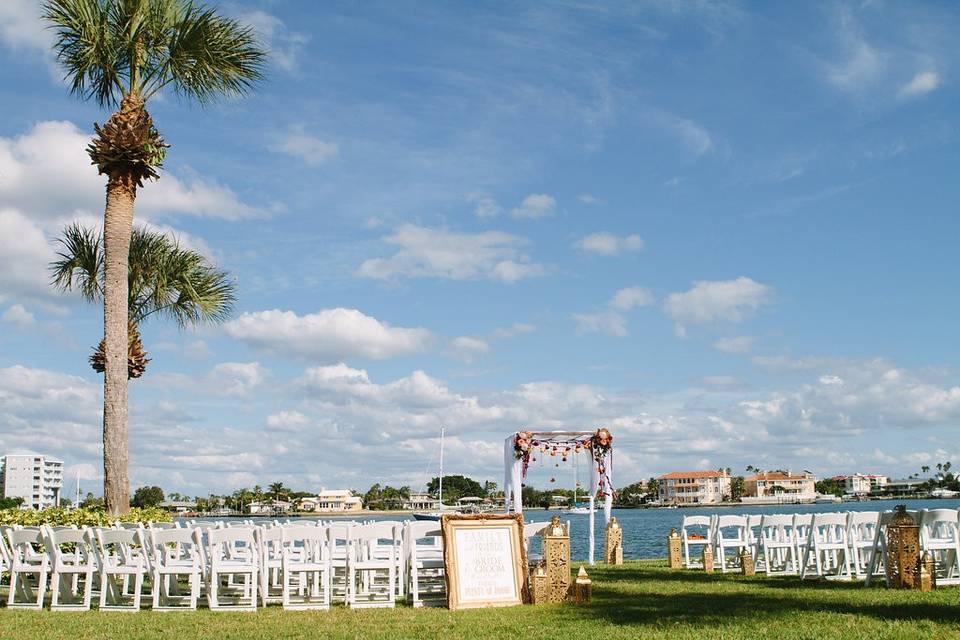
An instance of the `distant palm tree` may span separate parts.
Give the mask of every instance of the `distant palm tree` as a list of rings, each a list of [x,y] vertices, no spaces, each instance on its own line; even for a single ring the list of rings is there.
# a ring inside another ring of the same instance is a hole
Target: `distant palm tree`
[[[282,482],[276,482],[269,485],[268,490],[273,496],[276,501],[280,501],[282,498],[280,497],[285,497],[288,495],[289,491],[283,484]]]
[[[927,465],[923,465],[921,468],[921,472],[924,474],[925,474],[929,473],[930,469],[931,468]]]
[[[103,439],[105,506],[113,515],[129,510],[127,398],[128,309],[127,288],[128,255],[137,189],[148,179],[157,179],[168,148],[146,109],[146,101],[163,91],[206,103],[223,96],[243,94],[260,78],[267,52],[258,44],[251,28],[187,0],[45,0],[42,17],[53,28],[55,55],[65,71],[72,93],[106,108],[118,108],[103,126],[95,125],[96,136],[86,150],[101,175],[107,175],[106,206],[104,216],[104,323],[105,357]]]
[[[148,362],[140,340],[139,327],[151,316],[167,318],[176,322],[181,328],[206,323],[222,322],[230,316],[235,300],[235,286],[226,272],[219,270],[198,252],[180,247],[176,240],[163,233],[139,227],[133,229],[130,241],[128,289],[128,378],[137,378],[142,375]],[[72,223],[58,240],[62,249],[51,266],[54,286],[61,291],[77,290],[88,302],[97,303],[104,299],[104,256],[102,239],[97,231]],[[102,340],[90,359],[93,369],[102,373],[105,367],[105,346]]]

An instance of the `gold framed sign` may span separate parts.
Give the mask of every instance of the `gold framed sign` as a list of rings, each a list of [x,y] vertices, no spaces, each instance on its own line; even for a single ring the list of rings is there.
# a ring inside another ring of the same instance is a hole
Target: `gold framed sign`
[[[528,568],[523,533],[523,514],[501,515],[458,515],[448,514],[442,516],[441,526],[444,546],[444,562],[449,609],[461,609],[520,605],[529,602],[528,581]]]

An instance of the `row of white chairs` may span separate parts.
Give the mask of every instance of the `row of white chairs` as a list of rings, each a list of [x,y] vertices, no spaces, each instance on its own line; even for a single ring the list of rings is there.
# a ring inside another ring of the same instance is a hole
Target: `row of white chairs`
[[[145,525],[118,525],[108,528],[44,527],[0,527],[0,572],[9,572],[8,607],[42,608],[49,590],[51,610],[87,610],[96,594],[101,610],[138,611],[147,592],[156,611],[196,609],[204,594],[210,610],[251,610],[277,602],[287,609],[328,609],[334,601],[353,607],[391,607],[405,598],[415,607],[446,604],[442,538],[439,523],[426,521],[332,522],[297,520],[284,522],[153,523]],[[529,552],[530,540],[549,523],[528,523],[524,528]]]
[[[700,557],[704,546],[710,546],[717,567],[723,572],[739,570],[740,554],[745,550],[749,552],[757,569],[769,575],[798,575],[802,578],[810,577],[836,579],[863,578],[868,586],[878,575],[887,580],[883,559],[886,555],[886,528],[893,515],[892,511],[852,511],[839,512],[791,514],[684,516],[681,533],[685,567],[689,568],[702,567]],[[943,584],[960,583],[960,516],[955,508],[909,511],[920,527],[921,552],[930,551],[936,563],[938,583]]]

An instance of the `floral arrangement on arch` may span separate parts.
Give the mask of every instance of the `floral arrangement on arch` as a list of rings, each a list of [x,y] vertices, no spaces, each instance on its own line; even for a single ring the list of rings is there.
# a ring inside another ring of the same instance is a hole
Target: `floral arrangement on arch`
[[[613,436],[607,428],[601,426],[593,435],[590,440],[590,447],[592,456],[597,466],[597,470],[602,479],[606,477],[605,458],[612,448]],[[601,483],[600,497],[605,495],[603,488],[606,483]]]

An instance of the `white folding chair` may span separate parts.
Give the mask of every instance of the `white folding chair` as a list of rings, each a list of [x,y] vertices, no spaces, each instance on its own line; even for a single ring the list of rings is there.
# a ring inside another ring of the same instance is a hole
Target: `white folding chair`
[[[702,567],[700,559],[702,552],[702,548],[697,552],[696,547],[713,547],[713,518],[709,516],[684,516],[681,523],[681,536],[684,553],[684,567],[688,569]]]
[[[324,527],[327,533],[328,545],[328,551],[331,563],[331,596],[334,601],[347,603],[348,590],[348,573],[347,568],[349,555],[349,531],[353,524],[348,522],[332,522]]]
[[[740,566],[740,560],[739,556],[742,551],[750,549],[747,532],[748,528],[748,521],[745,516],[737,515],[721,515],[715,521],[715,559],[722,573],[733,570]],[[727,551],[733,551],[733,556],[728,560]]]
[[[152,580],[152,603],[154,611],[165,611],[189,609],[196,610],[199,597],[204,567],[200,550],[202,546],[201,539],[202,533],[200,529],[195,530],[171,528],[172,529],[145,529],[140,532],[144,546],[148,548],[148,554]],[[179,595],[179,579],[183,575],[191,588],[188,596]]]
[[[407,523],[404,535],[404,542],[407,556],[408,580],[407,590],[413,607],[432,606],[441,606],[446,604],[446,586],[445,581],[442,536],[438,523],[425,521],[421,522],[412,521]]]
[[[90,609],[93,587],[93,577],[96,567],[89,539],[85,532],[75,528],[53,528],[47,527],[42,529],[45,550],[49,558],[51,581],[51,611],[78,611]]]
[[[762,515],[760,530],[760,554],[763,560],[763,571],[768,575],[796,575],[799,571],[799,563],[796,555],[797,549],[792,515],[773,514],[769,515]]]
[[[929,551],[934,558],[937,569],[937,585],[943,585],[960,583],[960,535],[958,535],[958,509],[932,509],[924,512],[920,518],[920,529],[921,551],[925,552]]]
[[[115,529],[95,528],[91,533],[96,543],[96,548],[99,561],[100,593],[99,609],[105,611],[139,611],[141,604],[144,580],[148,572],[148,568],[145,551],[140,545],[140,537],[135,529]],[[133,592],[129,594],[129,581],[133,578]],[[128,604],[123,604],[128,597],[132,601]]]
[[[2,583],[2,577],[4,573],[8,571],[11,564],[11,556],[6,539],[6,531],[9,527],[6,525],[0,525],[0,583]]]
[[[863,577],[868,573],[872,560],[873,548],[879,516],[879,512],[873,511],[850,511],[847,522],[848,542],[851,553],[851,558],[855,576],[859,578]]]
[[[207,541],[206,550],[208,566],[207,573],[207,597],[209,608],[214,611],[229,610],[255,611],[257,606],[257,593],[259,562],[259,554],[256,550],[253,527],[247,526],[235,526],[226,528],[208,530],[206,534]],[[196,544],[201,544],[200,534],[196,532]],[[242,583],[238,585],[233,581],[238,577],[242,577]]]
[[[267,527],[258,527],[254,532],[256,542],[260,556],[260,569],[259,573],[261,606],[267,607],[270,602],[282,602],[282,575],[283,547],[282,543],[283,525],[275,525]]]
[[[400,546],[395,527],[390,523],[372,523],[352,526],[348,529],[347,590],[347,605],[354,608],[369,607],[394,607],[396,600],[396,556]]]
[[[535,539],[539,540],[539,534],[550,524],[548,520],[543,522],[534,522],[524,523],[523,528],[523,533],[528,563],[531,567],[543,561],[542,548],[542,541],[533,552],[531,549],[531,541]]]
[[[815,571],[814,577],[832,579],[852,579],[853,575],[847,536],[847,514],[837,512],[833,513],[819,513],[814,515],[808,536],[808,541],[801,569],[801,578],[807,578],[811,568]]]
[[[749,549],[753,558],[755,566],[758,570],[762,568],[763,557],[760,553],[760,530],[762,519],[762,514],[749,514],[744,516],[747,518],[747,528],[746,530]]]
[[[327,532],[321,527],[305,525],[283,527],[281,531],[282,541],[282,601],[284,609],[329,609],[331,605],[331,560],[327,547],[328,543]]]
[[[803,563],[808,557],[807,552],[809,544],[810,536],[814,515],[809,513],[804,514],[794,514],[793,519],[795,550],[796,557],[798,565],[798,572],[802,574],[804,569]]]
[[[19,529],[9,528],[5,531],[10,553],[10,583],[7,608],[27,608],[42,609],[50,566],[48,556],[38,551],[38,547],[43,544],[43,537],[39,528],[32,527]]]

